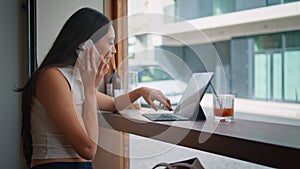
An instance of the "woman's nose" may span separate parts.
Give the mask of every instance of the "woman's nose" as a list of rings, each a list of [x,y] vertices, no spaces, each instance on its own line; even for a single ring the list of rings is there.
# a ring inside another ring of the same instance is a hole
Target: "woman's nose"
[[[115,46],[116,45],[114,45],[111,52],[113,53],[111,54],[115,54],[117,52]]]

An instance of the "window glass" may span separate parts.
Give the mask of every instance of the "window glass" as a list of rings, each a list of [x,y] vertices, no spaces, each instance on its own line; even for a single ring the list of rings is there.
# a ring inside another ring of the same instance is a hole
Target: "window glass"
[[[283,68],[282,59],[282,54],[280,53],[275,53],[273,56],[273,71],[272,75],[273,83],[273,90],[272,95],[273,93],[273,99],[281,101],[283,99],[282,97],[283,85],[282,87],[283,79],[283,73],[282,66]]]
[[[190,19],[201,18],[203,17],[215,15],[213,13],[213,7],[214,1],[212,0],[188,0],[190,1],[182,0],[177,0],[175,1],[176,5],[176,16],[181,17],[179,18]]]
[[[299,55],[300,50],[300,46],[299,42],[300,31],[294,31],[290,32],[256,36],[254,38],[254,50],[257,54],[254,54],[254,97],[258,99],[262,99],[279,101],[286,102],[299,102],[299,84],[300,86],[298,75],[295,75],[300,72]],[[269,57],[262,57],[266,54]],[[274,51],[283,51],[279,53]],[[260,54],[263,52],[265,54]],[[281,53],[284,52],[284,55]],[[295,50],[288,50],[293,49]]]
[[[294,31],[292,32],[288,32],[284,35],[286,35],[286,48],[291,48],[300,47],[300,31]]]
[[[213,21],[216,17],[207,17],[214,15],[223,15],[231,12],[264,7],[289,2],[285,0],[162,0],[129,0],[129,15],[140,13],[168,14],[161,18],[149,18],[145,17],[141,20],[136,20],[129,22],[136,32],[154,27],[166,31],[162,34],[154,32],[144,32],[134,35],[129,41],[129,51],[128,65],[130,70],[138,71],[139,86],[146,86],[160,89],[174,104],[178,103],[185,85],[190,76],[185,74],[193,72],[205,71],[209,65],[215,73],[213,83],[217,84],[216,88],[229,87],[228,93],[233,93],[236,97],[237,118],[287,124],[300,124],[300,120],[292,117],[281,118],[296,111],[300,112],[299,100],[300,94],[299,78],[300,66],[300,42],[299,31],[285,32],[275,32],[279,25],[274,26],[271,24],[267,29],[263,29],[256,35],[247,28],[243,27],[243,23],[229,26],[220,31],[216,27],[209,28],[205,27],[207,23],[197,18],[206,17],[202,20]],[[174,159],[174,153],[163,147],[161,142],[155,143],[150,139],[137,140],[135,135],[130,140],[131,154],[138,158],[131,158],[131,168],[146,168],[145,164],[161,162],[165,159]],[[211,43],[198,41],[197,36],[202,30],[190,30],[183,26],[182,21],[186,21],[196,27],[204,27],[208,37],[213,36]],[[201,104],[206,111],[211,107],[210,93],[208,92]],[[176,157],[181,158],[192,151],[185,149]],[[240,31],[242,35],[231,37],[230,31]],[[212,59],[216,52],[222,65],[215,64],[217,59]],[[216,163],[208,163],[207,168],[223,168],[212,166]],[[192,72],[185,72],[183,66],[188,66]],[[152,147],[156,147],[155,152],[161,153],[161,157],[153,152]],[[236,168],[252,168],[248,163],[246,167],[240,166]],[[148,141],[155,146],[148,146],[144,143]],[[196,56],[196,52],[201,54],[203,60]],[[181,39],[183,43],[177,43],[176,38]],[[220,76],[220,72],[226,75],[225,79]],[[146,101],[141,101],[142,106],[147,105]],[[213,45],[214,53],[209,50]],[[210,157],[210,161],[215,161],[214,157]],[[230,167],[236,165],[229,162]],[[200,63],[204,60],[208,64]],[[176,17],[167,17],[174,14]],[[151,147],[151,149],[143,149],[146,147]],[[180,79],[181,76],[188,79]],[[262,22],[258,20],[253,23]],[[165,26],[170,29],[163,29]],[[231,13],[235,17],[240,17]],[[269,14],[275,17],[275,14]],[[264,168],[260,166],[256,168]]]
[[[226,79],[221,79],[216,72],[214,79],[218,84],[218,88],[225,86],[219,81],[224,81],[229,88],[228,92],[232,92],[238,96],[248,99],[253,99],[292,103],[298,100],[298,90],[296,72],[300,72],[296,53],[300,51],[300,30],[295,31],[281,32],[274,33],[256,34],[245,37],[238,37],[244,39],[242,46],[236,46],[232,39],[221,41],[212,42],[214,50],[218,54],[224,68]],[[163,35],[150,32],[149,33],[133,35],[129,39],[128,58],[129,67],[137,66],[146,69],[139,73],[139,83],[146,83],[163,81],[170,78],[166,75],[171,74],[178,79],[178,75],[182,75],[181,67],[182,63],[177,64],[177,60],[170,61],[170,57],[175,56],[193,71],[205,71],[207,65],[201,62],[196,55],[194,50],[199,51],[209,63],[215,62],[209,58],[213,53],[207,51],[209,45],[205,43],[198,43],[188,46],[181,44],[173,44],[172,38],[172,34]],[[174,14],[180,17],[188,19],[190,14],[194,16],[207,11],[195,10],[194,7],[207,6],[206,10],[221,15],[237,8],[237,4],[244,6],[253,7],[257,1],[235,0],[230,0],[226,1],[220,0],[213,0],[209,2],[205,0],[198,1],[192,0],[188,3],[184,0],[169,0],[163,1],[155,0],[151,1],[143,0],[136,3],[136,0],[129,0],[129,9],[136,9],[129,12],[129,15],[139,13],[164,13],[168,15]],[[140,22],[135,20],[133,27],[137,30],[156,25],[156,23],[150,23],[154,21],[146,18]],[[176,24],[174,18],[165,17],[155,20],[161,24],[169,25]],[[184,29],[180,37],[191,39],[198,32],[184,32]],[[276,0],[267,0],[255,5],[260,6],[264,4],[275,4],[280,3]],[[216,66],[213,70],[219,72],[218,66],[214,65],[210,67]],[[287,87],[288,83],[294,85],[294,88]],[[158,69],[146,68],[148,66],[159,68]],[[189,78],[179,80],[187,82]],[[237,64],[236,60],[243,61]],[[172,29],[178,29],[175,27],[169,27]],[[244,70],[236,70],[237,68]],[[242,91],[236,89],[244,89]],[[226,44],[221,43],[226,41]],[[191,46],[193,50],[190,50]]]
[[[295,101],[299,102],[300,100],[300,78],[299,74],[300,70],[300,51],[286,51],[284,54],[284,98],[289,101]]]
[[[231,12],[235,10],[235,0],[226,0],[228,1],[220,0],[214,0],[214,15],[224,14],[227,13]]]
[[[267,4],[268,6],[280,4],[281,2],[281,0],[267,0]]]
[[[260,51],[273,49],[277,49],[282,48],[282,39],[281,34],[268,34],[270,35],[265,35],[255,36],[254,41],[254,50],[255,52]]]
[[[161,69],[163,68],[161,68],[156,65],[155,66],[149,65],[146,65],[142,66],[131,66],[131,69],[138,71],[138,82],[152,82],[157,81],[172,80],[173,78],[166,72]]]
[[[262,7],[266,6],[266,1],[264,0],[236,0],[235,5],[236,7],[236,11],[241,11],[249,9],[253,9]]]
[[[131,57],[133,59],[135,54],[136,46],[135,48],[136,42],[137,41],[135,36],[131,36],[133,37],[129,37],[128,40],[128,56],[131,60]]]
[[[174,5],[169,6],[165,6],[165,8],[164,12],[167,14],[175,12],[175,15],[182,18],[187,19],[192,19],[205,17],[210,16],[223,14],[233,12],[246,10],[281,4],[286,3],[300,1],[298,0],[187,0],[176,0],[175,2],[174,0]]]
[[[300,0],[282,0],[285,2],[283,3],[296,2]]]
[[[254,94],[255,98],[260,99],[267,99],[269,98],[270,90],[270,55],[266,54],[256,54],[254,58]]]

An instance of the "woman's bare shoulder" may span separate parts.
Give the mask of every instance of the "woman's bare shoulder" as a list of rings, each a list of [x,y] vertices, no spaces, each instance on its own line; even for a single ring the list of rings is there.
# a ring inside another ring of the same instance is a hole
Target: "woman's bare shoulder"
[[[53,92],[66,91],[66,92],[71,90],[68,83],[64,76],[58,69],[59,68],[52,67],[54,68],[49,68],[40,73],[40,74],[37,79],[36,84],[36,95],[38,98],[40,94],[41,97],[41,95]]]
[[[53,67],[52,68],[48,68],[40,73],[37,79],[37,84],[36,82],[37,86],[39,84],[44,84],[44,83],[48,84],[49,82],[53,83],[54,82],[61,82],[65,81],[64,78],[63,74],[57,69],[59,68]]]

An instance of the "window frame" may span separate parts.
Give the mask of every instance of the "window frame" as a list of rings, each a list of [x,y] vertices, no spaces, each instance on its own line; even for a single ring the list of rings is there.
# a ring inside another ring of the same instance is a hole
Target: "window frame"
[[[112,63],[116,64],[111,66],[113,67],[115,66],[117,70],[123,83],[125,82],[125,76],[128,72],[128,65],[127,61],[128,53],[128,38],[122,39],[120,41],[120,38],[127,37],[128,32],[127,25],[127,20],[121,24],[119,23],[121,22],[115,22],[114,28],[115,30],[116,38],[116,42],[118,42],[115,46],[117,52],[116,53],[112,58],[111,64]],[[104,14],[110,18],[113,22],[118,19],[125,17],[128,15],[128,0],[103,0],[103,10]],[[119,142],[120,146],[119,153],[119,163],[120,169],[129,169],[130,164],[129,159],[129,133],[119,131]],[[106,84],[109,76],[110,76],[112,72],[111,68],[107,75],[105,75],[104,80],[104,84]],[[105,93],[106,91],[106,85],[104,85],[105,89]]]

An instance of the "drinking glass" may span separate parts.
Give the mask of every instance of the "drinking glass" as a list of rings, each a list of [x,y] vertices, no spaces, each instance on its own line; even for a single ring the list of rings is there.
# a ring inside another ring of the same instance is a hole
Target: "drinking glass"
[[[234,120],[234,101],[235,97],[234,95],[226,94],[223,94],[219,95],[214,95],[213,98],[214,117],[214,118],[216,121],[220,121],[233,122]]]

